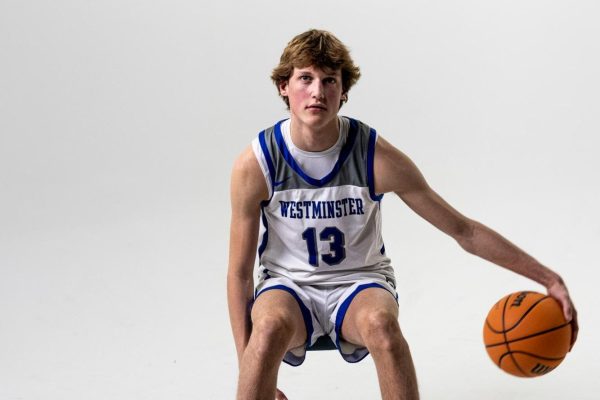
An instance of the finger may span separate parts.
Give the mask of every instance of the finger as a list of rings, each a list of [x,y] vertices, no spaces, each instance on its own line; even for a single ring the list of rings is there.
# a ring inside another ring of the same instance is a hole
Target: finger
[[[564,287],[561,289],[554,286],[548,289],[548,294],[556,300],[559,304],[563,312],[563,316],[565,317],[566,322],[570,322],[573,318],[573,305],[568,293]]]
[[[276,400],[288,400],[288,399],[284,393],[281,390],[277,389],[276,396]]]
[[[571,301],[567,298],[562,301],[563,305],[563,313],[567,322],[571,322],[573,319],[573,309]]]
[[[572,333],[571,337],[571,341],[569,351],[571,351],[577,339],[579,329],[577,316],[577,312],[575,310],[574,315],[574,317],[571,322]]]
[[[568,323],[572,321],[573,317],[573,308],[574,310],[573,304],[568,295],[569,294],[557,293],[552,293],[548,292],[559,304],[562,310],[564,318]]]
[[[572,311],[571,307],[567,306],[563,309],[563,311],[564,315],[567,322],[571,322],[573,320],[572,315]]]

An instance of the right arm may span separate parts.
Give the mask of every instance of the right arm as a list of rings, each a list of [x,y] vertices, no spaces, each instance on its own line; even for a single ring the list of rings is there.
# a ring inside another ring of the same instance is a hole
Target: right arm
[[[240,362],[249,339],[251,331],[251,325],[250,312],[253,299],[254,284],[253,279],[253,273],[256,254],[260,217],[260,202],[269,198],[266,180],[250,145],[238,158],[234,164],[231,181],[231,214],[229,260],[227,279],[227,294],[230,320],[238,358]]]

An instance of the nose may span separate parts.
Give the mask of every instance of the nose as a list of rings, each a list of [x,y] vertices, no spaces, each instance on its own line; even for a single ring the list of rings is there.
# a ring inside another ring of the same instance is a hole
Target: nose
[[[313,82],[313,98],[320,100],[324,99],[324,89],[323,84],[320,79],[315,79]]]

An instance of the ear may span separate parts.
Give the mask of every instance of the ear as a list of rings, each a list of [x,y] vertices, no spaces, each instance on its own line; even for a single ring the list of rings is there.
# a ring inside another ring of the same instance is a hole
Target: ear
[[[288,86],[288,82],[287,80],[285,81],[280,82],[278,86],[279,88],[280,95],[286,97],[288,96],[287,90]]]

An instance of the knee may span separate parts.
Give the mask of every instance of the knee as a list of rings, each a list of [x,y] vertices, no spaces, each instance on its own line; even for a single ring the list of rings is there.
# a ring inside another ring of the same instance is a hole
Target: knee
[[[387,352],[402,352],[408,350],[408,346],[401,332],[397,318],[395,314],[382,310],[370,312],[364,319],[363,329],[361,333],[366,346],[370,352],[384,351]]]
[[[261,353],[270,353],[278,349],[286,350],[288,344],[294,334],[294,327],[292,323],[283,316],[273,315],[269,315],[253,321],[252,334],[256,347],[257,351]]]

